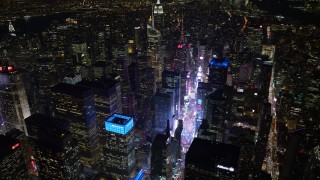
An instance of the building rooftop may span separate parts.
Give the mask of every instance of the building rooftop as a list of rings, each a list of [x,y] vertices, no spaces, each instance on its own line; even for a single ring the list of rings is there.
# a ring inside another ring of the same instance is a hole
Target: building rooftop
[[[198,168],[211,170],[218,169],[216,168],[221,169],[228,170],[233,172],[238,166],[239,156],[240,152],[240,148],[237,146],[232,145],[228,144],[220,143],[208,140],[197,138],[195,138],[192,143],[186,155],[186,164],[195,164]]]
[[[0,135],[0,160],[1,160],[6,156],[13,152],[12,150],[13,150],[18,147],[19,147],[19,144],[17,140],[11,137],[3,135]]]
[[[75,85],[65,83],[61,83],[52,87],[51,90],[52,92],[56,92],[69,95],[80,98],[83,98],[85,94],[89,92],[90,90],[91,89],[86,87]]]
[[[133,117],[125,115],[114,113],[116,114],[111,115],[110,117],[106,119],[105,124],[105,129],[108,131],[124,135],[128,133],[133,127],[134,126]]]
[[[115,87],[118,82],[118,81],[113,80],[109,79],[107,80],[97,81],[93,81],[83,80],[77,83],[76,85],[82,86],[85,87],[90,87],[96,89],[103,89],[107,90],[111,88]]]

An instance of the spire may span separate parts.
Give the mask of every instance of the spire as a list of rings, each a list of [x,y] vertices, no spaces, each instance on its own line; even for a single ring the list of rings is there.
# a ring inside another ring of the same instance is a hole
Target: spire
[[[180,39],[183,43],[185,41],[184,36],[184,17],[182,13],[181,27],[181,32]]]
[[[157,0],[157,3],[156,4],[160,5],[160,0]]]
[[[10,33],[14,33],[15,31],[13,24],[12,24],[10,20],[9,25],[9,27],[8,28]]]
[[[155,6],[152,6],[152,20],[151,18],[152,22],[152,29],[154,29],[154,14],[155,8],[154,10]]]

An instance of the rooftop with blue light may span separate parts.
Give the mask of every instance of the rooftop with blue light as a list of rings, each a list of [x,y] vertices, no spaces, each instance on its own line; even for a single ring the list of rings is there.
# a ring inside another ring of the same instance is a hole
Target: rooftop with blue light
[[[105,129],[108,131],[124,135],[128,133],[133,127],[134,125],[133,121],[133,117],[125,115],[117,114],[113,114],[113,115],[106,119],[105,124]]]
[[[216,66],[220,67],[227,68],[229,64],[229,61],[225,58],[219,58],[219,59],[215,56],[213,56],[209,63],[209,67],[212,66]]]

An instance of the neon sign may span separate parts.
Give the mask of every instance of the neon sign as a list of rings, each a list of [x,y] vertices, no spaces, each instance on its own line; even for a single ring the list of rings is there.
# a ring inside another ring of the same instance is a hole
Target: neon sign
[[[12,66],[8,66],[8,68],[7,68],[9,72],[12,72],[13,71],[13,67]]]
[[[221,165],[217,165],[217,168],[225,170],[232,172],[234,172],[234,168],[232,167],[226,167]]]
[[[18,143],[12,146],[12,150],[13,150],[20,146],[20,144]]]
[[[178,48],[181,49],[184,47],[184,44],[178,44]]]

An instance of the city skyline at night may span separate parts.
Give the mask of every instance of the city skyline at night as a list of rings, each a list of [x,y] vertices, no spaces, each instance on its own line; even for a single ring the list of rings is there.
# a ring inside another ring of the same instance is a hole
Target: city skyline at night
[[[102,0],[0,0],[0,153],[0,179],[40,180],[44,179],[123,180],[135,179],[144,180],[212,180],[216,179],[241,180],[262,179],[269,180],[311,180],[320,179],[320,26],[320,0],[137,0],[133,1],[117,0],[106,1]]]

